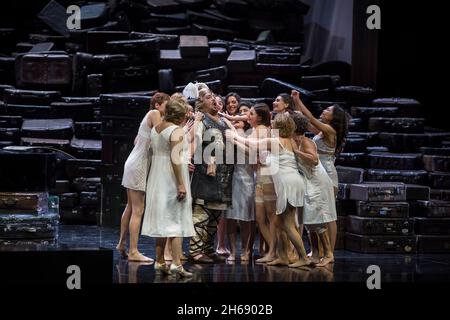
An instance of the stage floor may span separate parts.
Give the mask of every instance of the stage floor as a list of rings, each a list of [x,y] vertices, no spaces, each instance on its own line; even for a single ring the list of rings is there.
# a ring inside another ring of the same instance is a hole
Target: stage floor
[[[345,251],[336,251],[336,262],[327,268],[317,268],[306,270],[283,267],[272,267],[256,264],[252,261],[246,264],[241,263],[239,259],[233,264],[226,263],[207,265],[193,265],[186,261],[185,268],[195,273],[194,277],[190,279],[177,280],[170,277],[162,277],[155,274],[152,264],[127,263],[115,250],[119,235],[119,229],[93,226],[80,226],[60,225],[58,243],[78,247],[102,247],[114,250],[113,283],[148,283],[185,282],[365,282],[369,276],[366,269],[371,265],[380,266],[382,282],[450,282],[450,254],[417,255],[391,254],[361,254]],[[141,236],[139,246],[139,250],[146,255],[155,258],[154,240],[150,238]],[[187,253],[187,245],[186,241],[184,248]]]

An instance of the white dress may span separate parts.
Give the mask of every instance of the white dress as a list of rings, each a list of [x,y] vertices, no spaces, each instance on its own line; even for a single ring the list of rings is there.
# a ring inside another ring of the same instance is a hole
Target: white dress
[[[276,205],[276,214],[282,214],[286,209],[288,203],[294,207],[304,207],[305,181],[304,177],[300,174],[294,153],[288,150],[279,142],[280,147],[278,156],[271,153],[270,158],[271,166],[274,173],[272,177],[277,198]]]
[[[316,144],[317,148],[319,152],[319,159],[324,168],[332,181],[333,187],[338,188],[338,176],[336,168],[334,163],[335,161],[335,149],[326,145],[322,136],[317,135],[312,139]]]
[[[300,159],[299,166],[305,174],[306,189],[304,206],[303,211],[303,224],[307,225],[316,224],[321,224],[337,220],[336,206],[334,194],[333,183],[331,179],[320,161],[316,166],[310,167],[306,167]]]
[[[226,218],[242,221],[255,221],[255,182],[254,171],[250,165],[242,164],[236,164],[234,168],[232,183],[232,207],[226,211]]]
[[[151,138],[150,140],[151,130],[147,124],[148,112],[142,121],[139,128],[135,145],[127,159],[124,166],[124,172],[122,182],[122,186],[132,190],[145,191],[146,189],[146,183],[148,171],[151,161],[151,155],[150,151],[151,147]]]
[[[153,148],[152,163],[147,183],[146,202],[142,228],[142,234],[151,237],[190,237],[194,235],[194,229],[192,217],[192,203],[188,165],[185,159],[187,152],[187,142],[185,140],[181,154],[183,160],[182,167],[182,176],[186,191],[186,198],[182,201],[177,201],[177,184],[171,161],[170,137],[172,133],[179,126],[173,125],[166,128],[159,133],[153,128],[151,132],[152,148]]]

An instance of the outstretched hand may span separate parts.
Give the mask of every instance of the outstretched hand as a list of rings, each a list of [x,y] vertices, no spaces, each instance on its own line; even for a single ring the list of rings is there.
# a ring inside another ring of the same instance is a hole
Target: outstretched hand
[[[195,121],[199,122],[203,120],[204,116],[205,115],[201,112],[197,111],[194,115]]]
[[[291,93],[291,97],[294,99],[299,99],[300,101],[300,95],[299,91],[295,90],[292,90]]]

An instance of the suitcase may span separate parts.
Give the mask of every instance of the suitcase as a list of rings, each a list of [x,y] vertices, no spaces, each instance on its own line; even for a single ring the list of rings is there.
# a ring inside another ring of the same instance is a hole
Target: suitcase
[[[186,11],[187,15],[190,22],[191,23],[201,24],[219,28],[223,28],[238,29],[237,26],[230,23],[226,20],[218,16],[209,14],[205,11],[201,12],[197,12],[189,10]]]
[[[3,148],[15,145],[16,144],[12,141],[0,141],[0,149],[4,149]]]
[[[192,32],[191,30],[191,26],[178,26],[176,27],[156,27],[154,30],[155,32],[163,34],[176,35],[183,34],[187,34]],[[174,50],[173,48],[169,50]]]
[[[420,185],[410,184],[406,184],[406,199],[407,201],[416,200],[426,200],[426,201],[430,200],[430,188],[426,186]]]
[[[245,19],[241,18],[237,18],[235,14],[229,15],[224,14],[224,13],[212,6],[204,10],[204,12],[214,16],[218,17],[224,21],[230,28],[234,27],[239,30],[241,30],[246,26],[247,22]],[[183,2],[187,0],[179,0],[179,2]],[[203,1],[206,2],[208,1]]]
[[[293,90],[299,91],[303,102],[306,103],[310,102],[314,98],[314,94],[310,92],[295,85],[282,81],[278,80],[274,78],[265,78],[261,85],[260,90],[261,96],[268,97],[275,97],[283,92],[290,92]]]
[[[94,110],[97,105],[96,103],[87,101],[83,102],[78,102],[74,101],[72,102],[56,102],[51,104],[51,112],[53,117],[57,118],[64,117],[68,117],[76,121],[93,121],[94,117]]]
[[[430,171],[450,172],[450,156],[442,156],[424,155],[423,157],[423,161],[425,170]]]
[[[143,30],[148,30],[153,29],[157,27],[180,27],[188,25],[188,15],[184,12],[179,13],[165,14],[151,13],[149,19],[141,20],[141,24]]]
[[[417,249],[418,253],[426,254],[435,253],[450,253],[450,236],[428,236],[418,235],[417,238]]]
[[[350,138],[360,138],[365,139],[366,143],[365,148],[364,146],[364,151],[366,150],[367,146],[375,146],[379,145],[379,133],[377,132],[349,132],[347,137]]]
[[[61,210],[61,223],[65,225],[94,225],[96,222],[96,210],[91,208],[85,208],[81,206],[77,206],[73,208],[65,208]]]
[[[199,57],[193,58],[182,58],[179,50],[160,50],[159,61],[159,65],[163,68],[170,68],[176,70],[185,71],[189,71],[201,69],[206,69],[210,67],[210,57],[198,58]]]
[[[32,46],[32,48],[27,52],[31,53],[35,53],[46,52],[50,51],[55,47],[55,43],[51,42],[42,42]]]
[[[18,152],[0,150],[0,191],[13,192],[43,192],[47,191],[55,186],[56,157],[54,154],[46,153]]]
[[[357,136],[348,136],[345,142],[344,148],[344,152],[349,153],[361,153],[365,152],[367,144],[367,139]]]
[[[48,212],[48,198],[49,196],[47,192],[24,193],[6,192],[0,192],[0,214],[17,214],[21,213],[40,214]]]
[[[27,138],[23,137],[25,138],[21,138],[21,145],[33,147],[36,146],[53,148],[66,152],[70,152],[70,140],[53,139],[31,138]]]
[[[368,155],[369,163],[369,167],[376,169],[390,169],[413,170],[417,170],[422,169],[423,165],[422,160],[422,154],[404,154],[382,153],[372,153]]]
[[[80,205],[84,207],[96,208],[100,208],[100,202],[99,193],[95,192],[81,192],[80,195]]]
[[[3,101],[4,99],[4,92],[6,89],[10,89],[14,90],[15,89],[12,85],[0,84],[0,100]]]
[[[450,202],[448,201],[433,200],[427,201],[420,200],[415,202],[411,205],[411,216],[417,217],[438,218],[450,218]]]
[[[347,101],[358,105],[362,104],[366,104],[373,100],[376,92],[372,89],[367,87],[355,86],[340,86],[335,89],[335,93],[337,98],[342,101]]]
[[[143,90],[147,90],[154,85],[157,84],[157,73],[155,67],[151,65],[145,65],[141,66],[132,66],[125,68],[116,68],[108,70],[104,75],[104,79],[105,91],[112,91]]]
[[[102,164],[112,164],[124,167],[123,166],[129,155],[134,147],[133,139],[120,139],[116,137],[108,137],[103,137],[102,142]],[[122,174],[123,172],[123,168],[121,168]]]
[[[99,160],[74,159],[67,159],[66,162],[66,176],[70,179],[81,177],[91,178],[94,177],[99,177],[100,173],[101,161]]]
[[[91,96],[95,97],[100,95],[104,91],[103,84],[103,74],[90,74],[87,76],[86,83],[86,92],[87,96]]]
[[[450,201],[450,190],[446,189],[431,189],[430,192],[430,199],[435,200]]]
[[[201,70],[194,72],[185,73],[178,76],[178,81],[184,84],[196,80],[200,82],[205,82],[218,80],[225,81],[227,78],[228,73],[227,72],[227,68],[224,66],[220,66],[218,67]]]
[[[150,54],[154,53],[160,50],[160,45],[158,37],[150,37],[152,38],[130,39],[125,40],[111,41],[107,42],[108,52],[112,52],[122,54],[142,54],[140,55]]]
[[[256,53],[254,50],[233,50],[230,54],[227,60],[227,68],[230,73],[250,73],[255,71],[255,67]]]
[[[55,188],[49,191],[50,194],[55,195],[59,195],[63,193],[67,193],[70,192],[70,181],[68,180],[56,180],[55,187]]]
[[[387,152],[385,153],[389,152],[389,149],[387,147],[379,146],[370,146],[366,148],[367,152],[369,153],[376,152],[380,153],[383,152]]]
[[[76,207],[79,203],[79,194],[77,193],[62,193],[64,194],[60,194],[59,198],[60,198],[59,204],[61,208],[72,208]]]
[[[343,234],[345,233],[346,223],[347,217],[343,216],[345,217],[341,217],[336,221],[337,225],[337,232],[341,234]]]
[[[21,116],[22,118],[41,119],[48,119],[51,115],[51,107],[49,106],[39,106],[21,105],[9,104],[7,105],[6,106],[6,114],[8,115]]]
[[[365,130],[365,126],[362,118],[351,118],[349,122],[348,127],[349,132],[361,132]]]
[[[214,27],[209,26],[196,23],[193,23],[191,26],[192,33],[196,35],[202,35],[206,36],[210,38],[230,39],[234,38],[239,35],[239,31],[229,29]]]
[[[85,178],[81,177],[79,178],[75,178],[73,181],[72,185],[74,190],[78,192],[96,192],[101,185],[101,181],[100,177],[89,178]]]
[[[341,166],[352,167],[363,168],[367,167],[367,154],[365,153],[339,153],[335,161],[335,164]]]
[[[257,86],[252,86],[234,85],[228,85],[227,90],[227,92],[234,92],[238,94],[241,98],[247,98],[258,97],[259,95],[259,87]]]
[[[414,226],[413,220],[406,218],[384,218],[362,217],[352,215],[347,217],[347,221],[346,230],[351,233],[362,235],[395,235],[399,236],[412,235],[414,230],[413,226]]]
[[[257,53],[257,63],[270,64],[291,64],[296,65],[300,64],[300,60],[301,56],[299,53],[291,53],[271,52],[261,51]],[[322,77],[320,82],[316,77],[302,77],[302,86],[309,90],[314,90],[318,88],[316,82],[323,83]],[[304,86],[303,82],[314,83],[314,87],[313,85],[312,88],[308,88],[308,86]],[[324,87],[320,84],[319,88],[329,88],[329,86]],[[328,84],[329,78],[324,82]],[[320,76],[323,77],[328,77],[326,76]]]
[[[5,239],[26,239],[55,238],[58,234],[59,214],[55,213],[46,213],[39,215],[18,214],[10,215],[0,215],[0,238]]]
[[[21,132],[20,134],[20,129],[16,128],[0,128],[0,141],[10,141],[16,144],[19,143]]]
[[[426,185],[428,181],[428,175],[426,171],[416,171],[394,170],[387,170],[369,169],[367,172],[367,181],[372,182],[399,182],[407,184],[417,184],[422,185],[422,184]]]
[[[350,195],[350,184],[342,183],[338,183],[338,190],[337,199],[340,200],[348,200]]]
[[[76,137],[82,139],[100,139],[101,127],[101,122],[75,122],[74,127],[75,138]]]
[[[226,64],[228,57],[228,52],[226,48],[214,47],[210,47],[210,49],[211,67],[217,67],[226,65]]]
[[[127,67],[131,64],[136,64],[136,62],[142,62],[142,59],[138,59],[136,56],[132,56],[124,54],[100,54],[92,56],[92,58],[89,67],[89,71],[93,73],[101,73],[106,71],[111,68]]]
[[[363,107],[351,107],[351,113],[352,117],[356,117],[361,118],[367,121],[371,118],[376,117],[380,117],[393,118],[397,116],[398,114],[398,108],[396,107],[381,108]]]
[[[420,150],[420,147],[432,146],[429,135],[425,134],[414,134],[392,133],[380,133],[379,135],[380,143],[385,146],[388,147],[391,152],[407,152],[416,152]]]
[[[134,138],[138,132],[139,127],[140,123],[136,118],[126,117],[104,116],[102,119],[102,136],[121,137],[126,138],[130,138],[130,140],[134,140]]]
[[[372,101],[373,107],[397,107],[399,110],[399,114],[403,117],[417,117],[421,115],[421,105],[418,101],[413,99],[397,98],[379,98],[381,99],[376,99]]]
[[[86,52],[93,54],[103,54],[107,53],[109,49],[107,43],[111,41],[116,41],[129,39],[129,33],[124,31],[88,31],[86,35]]]
[[[409,218],[409,204],[406,202],[371,202],[358,201],[356,204],[356,215],[360,217],[388,218]]]
[[[416,217],[415,219],[414,217],[415,233],[418,235],[450,235],[450,218],[432,218]]]
[[[72,152],[77,158],[82,159],[101,159],[101,147],[102,143],[101,140],[95,140],[79,139],[74,137],[71,141],[70,145],[71,145]]]
[[[423,118],[374,118],[369,118],[368,125],[368,131],[386,132],[401,133],[424,133],[424,127],[425,119]]]
[[[53,102],[61,100],[61,93],[58,91],[34,91],[30,90],[10,89],[5,89],[3,94],[4,96],[4,100],[6,104],[29,105],[36,105],[45,106],[49,105]]]
[[[339,217],[343,216],[354,215],[356,214],[356,210],[355,201],[351,200],[338,200],[340,199],[336,200],[336,208],[338,219],[339,221]]]
[[[208,57],[210,52],[209,51],[208,38],[205,36],[199,36],[181,35],[179,42],[179,49],[180,53],[183,58]],[[188,13],[189,15],[189,10]]]
[[[22,126],[23,118],[20,116],[0,116],[0,128],[21,128]]]
[[[149,8],[150,8],[152,12],[161,13],[166,13],[177,12],[182,11],[183,7],[182,6],[179,2],[171,0],[146,0],[147,4]]]
[[[17,56],[15,65],[16,73],[16,82],[19,87],[25,87],[46,89],[57,88],[65,89],[69,88],[72,82],[72,60],[68,54],[31,53]]]
[[[350,200],[371,201],[381,201],[385,202],[389,201],[396,202],[406,202],[406,186],[402,183],[367,183],[363,184],[352,184],[350,187]]]
[[[339,166],[335,166],[338,174],[338,178],[339,182],[344,183],[353,184],[357,184],[362,183],[364,175],[364,169],[348,167]]]
[[[81,6],[81,12],[80,16],[81,18],[80,23],[83,29],[87,29],[104,25],[108,19],[108,13],[109,9],[106,3],[95,3]]]
[[[446,147],[438,148],[426,147],[422,147],[421,146],[420,151],[423,155],[429,155],[446,156],[450,156],[450,149],[449,147],[445,148]],[[1,120],[0,121],[1,124]],[[1,116],[0,118],[1,119]]]
[[[158,71],[158,87],[160,92],[173,93],[174,91],[174,79],[173,70],[171,69],[161,69],[159,70]]]
[[[57,139],[68,140],[72,138],[73,134],[73,121],[70,119],[34,119],[30,120],[24,120],[22,127],[22,137],[49,139]]]
[[[294,77],[303,72],[304,68],[299,64],[270,64],[256,63],[256,72],[263,75],[268,76],[290,77]]]
[[[442,172],[431,172],[430,171],[429,176],[430,187],[434,189],[450,189],[450,173]]]
[[[138,119],[142,119],[146,115],[150,108],[150,102],[151,98],[146,96],[131,95],[117,94],[104,94],[100,96],[101,112],[102,116],[121,116],[134,117]]]
[[[345,233],[338,232],[337,234],[335,246],[335,250],[345,250]]]
[[[408,254],[415,253],[417,249],[417,240],[415,236],[376,236],[372,235],[366,236],[353,234],[347,232],[345,236],[345,249],[351,251],[363,253],[397,253]]]

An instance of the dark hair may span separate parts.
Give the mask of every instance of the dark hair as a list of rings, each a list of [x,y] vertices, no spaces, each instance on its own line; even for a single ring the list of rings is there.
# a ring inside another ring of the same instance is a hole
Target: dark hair
[[[264,103],[258,103],[252,107],[254,108],[254,109],[258,117],[261,117],[261,120],[259,124],[269,127],[271,126],[271,113],[269,107]]]
[[[250,109],[252,108],[253,104],[247,101],[244,101],[240,102],[240,103],[238,107],[238,111],[242,106],[246,106]]]
[[[330,125],[336,132],[336,145],[335,152],[337,156],[343,150],[348,132],[348,125],[351,117],[339,104],[333,104],[333,118],[330,123]]]
[[[279,94],[279,95],[282,99],[285,104],[287,104],[287,112],[292,113],[293,113],[294,109],[294,103],[293,99],[290,94],[284,93]]]
[[[291,119],[292,118],[294,122],[296,127],[295,132],[296,135],[303,135],[308,131],[309,121],[306,117],[298,113],[294,113],[292,114],[291,115]]]
[[[231,96],[235,97],[237,101],[237,105],[239,106],[241,102],[241,98],[238,93],[233,92],[231,92],[227,94],[225,98],[225,106],[224,104],[225,109],[227,108],[228,100]],[[236,114],[238,111],[237,109]]]
[[[150,108],[151,110],[155,109],[156,104],[160,104],[160,105],[166,101],[169,101],[170,97],[170,96],[165,93],[161,92],[157,92],[152,96],[150,104]]]

